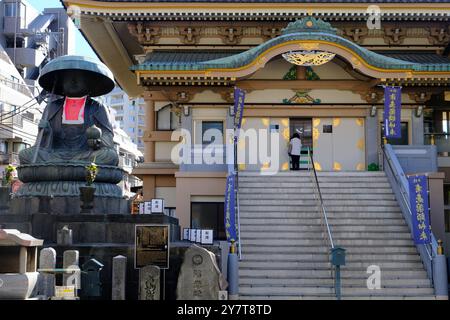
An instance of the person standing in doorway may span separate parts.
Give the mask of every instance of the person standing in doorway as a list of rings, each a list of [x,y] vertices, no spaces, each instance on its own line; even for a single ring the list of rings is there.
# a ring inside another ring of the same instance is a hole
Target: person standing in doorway
[[[291,170],[299,170],[299,165],[301,150],[302,145],[299,133],[295,132],[290,140],[289,146],[289,150],[288,152],[291,158],[292,166]]]

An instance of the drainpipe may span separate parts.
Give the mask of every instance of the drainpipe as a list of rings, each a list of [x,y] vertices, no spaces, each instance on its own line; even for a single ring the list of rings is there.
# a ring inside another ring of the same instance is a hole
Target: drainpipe
[[[444,249],[442,245],[443,241],[438,239],[438,243],[437,254],[433,260],[433,270],[434,280],[433,278],[436,300],[448,300],[448,285],[447,268],[447,264],[446,257],[444,253]]]
[[[228,300],[239,300],[239,263],[238,256],[236,250],[236,246],[235,242],[231,242],[230,251],[228,255],[227,277],[228,283]]]

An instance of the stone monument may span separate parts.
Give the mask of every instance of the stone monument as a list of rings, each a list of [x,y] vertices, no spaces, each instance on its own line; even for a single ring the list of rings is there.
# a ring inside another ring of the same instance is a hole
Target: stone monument
[[[179,274],[177,286],[177,300],[219,300],[219,291],[226,289],[227,285],[226,281],[221,273],[217,263],[215,254],[197,245],[193,245],[188,249],[186,250]]]
[[[63,274],[63,286],[75,286],[75,289],[80,289],[81,281],[79,263],[79,251],[75,250],[66,250],[63,254],[63,269],[69,269],[74,271],[72,272]]]
[[[85,187],[87,179],[86,166],[95,163],[98,168],[98,173],[92,186],[95,190],[95,197],[105,200],[99,213],[110,213],[117,210],[117,206],[108,199],[122,199],[122,190],[117,184],[122,180],[123,170],[118,167],[119,158],[113,140],[114,135],[107,108],[94,98],[109,93],[114,87],[114,80],[111,72],[105,65],[90,58],[68,55],[51,60],[42,70],[38,83],[51,94],[39,125],[39,131],[35,146],[20,151],[19,156],[21,165],[17,169],[19,179],[24,183],[15,194],[18,201],[31,197],[51,197],[52,212],[61,208],[73,213],[74,207],[80,207],[74,205],[73,199],[79,200],[81,187]]]
[[[141,268],[139,274],[140,287],[139,288],[139,300],[160,300],[160,268],[157,266],[150,265]]]
[[[113,258],[112,269],[112,300],[125,300],[126,277],[127,257],[120,255]]]
[[[35,288],[37,283],[39,273],[37,271],[37,247],[43,245],[43,240],[36,239],[29,235],[13,229],[0,229],[0,299],[29,299]]]
[[[57,230],[57,244],[60,245],[69,246],[73,244],[73,234],[71,229],[66,225],[60,230]]]
[[[38,295],[41,295],[47,298],[49,298],[55,295],[55,291],[56,279],[54,274],[50,273],[43,272],[39,274],[38,281]],[[55,269],[56,265],[56,253],[55,249],[51,248],[45,248],[40,251],[39,260],[39,269],[43,269],[48,270]]]

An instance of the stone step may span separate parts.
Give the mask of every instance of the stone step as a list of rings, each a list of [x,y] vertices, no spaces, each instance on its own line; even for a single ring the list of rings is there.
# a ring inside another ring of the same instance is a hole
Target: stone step
[[[241,213],[246,212],[251,212],[255,211],[262,212],[269,212],[273,213],[284,212],[300,212],[298,213],[306,212],[317,211],[317,205],[300,205],[302,206],[285,204],[281,205],[277,204],[265,205],[246,205],[240,204],[239,207]],[[370,212],[402,212],[398,206],[370,206],[366,207],[362,206],[358,206],[326,206],[326,213],[341,212],[357,213]]]
[[[313,198],[305,199],[298,199],[294,198],[286,199],[248,199],[245,197],[240,197],[239,200],[240,206],[259,205],[266,205],[271,206],[275,205],[282,206],[314,206],[318,204],[317,200]],[[379,200],[356,200],[340,199],[338,200],[324,199],[324,204],[326,208],[339,207],[349,207],[353,206],[364,207],[379,207],[383,208],[388,207],[398,207],[397,201],[393,200],[383,200],[382,202]]]
[[[322,239],[325,233],[314,231],[304,231],[302,232],[294,231],[277,232],[269,231],[265,232],[253,231],[247,231],[241,235],[241,240],[250,239],[318,239]],[[363,232],[351,232],[333,233],[333,237],[337,240],[352,239],[384,239],[388,240],[395,239],[412,239],[410,232],[386,232],[382,231],[376,232],[365,231]]]
[[[240,268],[239,273],[240,277],[250,276],[251,277],[264,277],[276,279],[277,278],[308,278],[313,279],[332,278],[332,273],[331,269],[327,270],[323,269],[282,269],[283,270],[273,269]],[[397,269],[395,270],[383,270],[382,275],[382,279],[428,279],[425,271],[416,269],[412,270],[401,270]],[[341,273],[342,280],[349,278],[358,279],[368,278],[368,275],[365,270],[357,270],[351,270],[342,268]]]
[[[314,181],[314,178],[312,174],[302,175],[281,175],[261,176],[263,175],[255,176],[248,176],[239,174],[239,182],[275,182],[298,181]],[[324,176],[318,175],[317,179],[319,183],[334,182],[389,182],[388,178],[385,176]]]
[[[265,246],[253,245],[247,245],[243,244],[243,259],[245,259],[248,254],[255,254],[259,253],[268,254],[278,253],[283,254],[291,254],[295,255],[298,254],[328,254],[330,250],[328,247],[322,246],[292,246],[294,245],[286,246],[279,246],[269,245]],[[346,248],[347,252],[350,252],[354,254],[370,254],[395,255],[399,254],[418,255],[417,248],[411,244],[406,246],[359,246],[354,246]]]
[[[275,224],[271,225],[267,224],[261,225],[251,223],[246,220],[244,224],[241,219],[241,232],[243,233],[260,231],[261,232],[298,232],[311,231],[322,232],[325,230],[318,220],[315,224],[309,224],[303,225],[299,224],[295,225],[289,224]],[[407,226],[402,224],[403,225],[336,225],[332,225],[331,227],[333,234],[338,234],[342,232],[400,232],[409,233],[410,231]]]
[[[298,254],[290,253],[251,253],[247,252],[241,262],[251,261],[255,262],[260,261],[305,261],[326,262],[330,261],[330,256],[326,253],[321,254],[313,253],[296,253]],[[346,261],[351,262],[366,262],[373,264],[380,262],[402,262],[406,261],[411,262],[421,262],[420,257],[416,254],[370,254],[352,253],[346,252]]]
[[[328,269],[332,267],[331,262],[319,261],[272,261],[250,260],[248,258],[239,262],[239,268],[242,269],[248,268],[249,269],[311,269]],[[403,270],[405,269],[410,270],[414,269],[421,270],[423,269],[423,263],[416,261],[401,261],[389,262],[381,261],[374,263],[370,261],[351,261],[351,263],[347,263],[342,269],[353,268],[351,269],[362,268],[366,270],[370,265],[376,265],[380,267],[381,272],[387,268],[394,269]]]
[[[248,193],[253,194],[257,193],[262,194],[275,194],[279,193],[294,194],[314,194],[314,190],[311,188],[306,188],[302,187],[298,188],[290,188],[270,187],[266,186],[254,187],[249,187],[239,186],[239,194],[243,194]],[[388,188],[370,188],[366,183],[366,187],[352,188],[322,188],[321,186],[321,191],[322,195],[327,194],[343,194],[384,194],[392,196],[392,189]]]
[[[255,277],[241,277],[239,279],[239,285],[266,285],[289,286],[313,286],[334,285],[334,279],[330,278],[310,279],[312,278],[277,278]],[[431,288],[430,279],[388,279],[382,278],[382,282],[381,284],[382,288],[393,288],[397,287],[408,288],[417,288],[421,287],[426,288]],[[362,278],[358,279],[343,279],[343,286],[350,287],[348,286],[359,287],[365,287],[366,285],[367,278]]]
[[[250,245],[257,245],[261,246],[270,245],[276,245],[280,246],[287,245],[295,246],[302,245],[325,245],[325,240],[319,239],[269,239],[259,238],[255,239],[251,238],[245,238],[241,237],[243,247]],[[341,239],[335,244],[346,248],[352,246],[366,246],[370,245],[379,246],[399,246],[403,245],[405,246],[412,245],[412,239],[369,239],[365,239]]]
[[[269,294],[270,295],[291,295],[289,294],[298,295],[311,295],[315,294],[330,295],[334,294],[334,288],[331,286],[325,287],[309,286],[311,287],[306,286],[298,287],[288,287],[266,286],[259,286],[255,287],[243,285],[239,289],[239,294],[246,295],[264,294],[265,295]]]
[[[265,193],[247,193],[239,192],[239,200],[247,199],[248,200],[253,199],[276,200],[287,200],[292,199],[303,200],[310,200],[315,199],[312,192],[306,194],[298,193],[294,195],[291,193],[275,193],[271,194]],[[380,194],[366,194],[322,194],[324,201],[333,200],[345,200],[362,201],[366,200],[373,201],[396,201],[395,197],[392,193]]]
[[[268,219],[269,218],[276,219],[295,218],[299,219],[310,218],[321,218],[322,214],[316,209],[311,209],[311,211],[304,212],[286,211],[275,212],[271,211],[266,211],[250,210],[246,209],[240,211],[240,218],[258,218],[256,219],[264,218]],[[327,210],[327,216],[330,220],[329,223],[332,227],[333,224],[332,219],[344,219],[361,218],[384,219],[398,219],[402,217],[401,213],[396,211],[378,212],[350,212],[346,211],[342,212],[335,212]]]
[[[374,172],[376,171],[317,171],[317,176],[320,177],[368,177],[386,177],[385,173],[382,171]],[[285,171],[280,172],[275,175],[269,175],[272,176],[308,176],[312,173],[306,170],[304,171]],[[238,176],[243,176],[258,177],[262,174],[258,171],[240,171]]]
[[[305,295],[303,296],[292,295],[286,296],[280,295],[276,296],[266,295],[258,295],[260,296],[252,295],[241,295],[239,300],[335,300],[337,299],[333,296]],[[436,300],[435,296],[433,295],[402,296],[386,296],[343,296],[341,300]]]
[[[283,226],[292,225],[318,225],[322,223],[318,213],[316,217],[286,217],[282,218],[276,217],[271,217],[261,218],[256,216],[248,216],[244,217],[241,215],[240,221],[242,225],[248,225],[261,226],[266,225],[270,226],[275,225]],[[371,217],[361,218],[353,218],[329,217],[329,222],[332,227],[341,226],[404,226],[407,224],[402,217],[386,218],[375,218]]]
[[[244,285],[239,287],[239,293],[243,295],[253,295],[257,294],[270,295],[287,295],[291,294],[296,295],[302,295],[325,294],[334,295],[334,288],[331,286],[322,286],[324,287],[310,286],[295,287],[287,286],[250,286]],[[341,291],[343,295],[359,295],[357,296],[366,295],[368,296],[373,295],[389,295],[408,296],[431,295],[435,292],[432,288],[384,288],[377,290],[372,290],[365,288],[342,287]]]
[[[313,183],[304,181],[288,182],[267,182],[249,181],[243,182],[239,181],[239,188],[252,188],[256,189],[265,188],[303,188],[313,188]],[[370,188],[391,189],[391,185],[387,182],[368,182],[329,182],[319,183],[320,189],[326,189],[349,188],[357,189],[360,188]]]

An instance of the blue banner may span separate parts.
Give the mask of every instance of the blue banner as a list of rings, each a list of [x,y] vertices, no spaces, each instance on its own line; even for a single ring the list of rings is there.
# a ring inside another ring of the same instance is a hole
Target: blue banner
[[[244,108],[245,98],[245,91],[242,90],[236,87],[234,89],[234,128],[238,130],[241,128],[242,121]]]
[[[431,242],[431,229],[429,221],[428,192],[427,181],[427,177],[423,175],[417,175],[408,177],[410,197],[410,204],[412,215],[412,220],[413,232],[414,240],[415,244],[427,244]]]
[[[235,191],[235,174],[229,174],[227,178],[226,185],[225,197],[224,208],[224,218],[225,228],[227,239],[227,241],[232,242],[237,242],[237,227],[235,211],[236,204]]]
[[[384,93],[384,118],[385,138],[401,138],[401,87],[394,87],[386,86]]]

